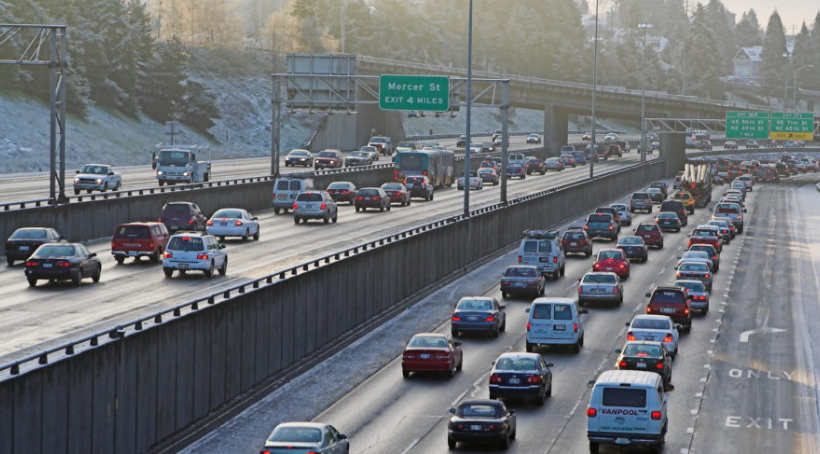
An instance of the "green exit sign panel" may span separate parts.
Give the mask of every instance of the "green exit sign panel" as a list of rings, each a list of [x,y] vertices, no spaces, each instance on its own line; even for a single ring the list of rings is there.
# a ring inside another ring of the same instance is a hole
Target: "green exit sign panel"
[[[778,140],[813,140],[814,115],[811,113],[801,113],[773,112],[771,116],[770,138]]]
[[[769,114],[764,112],[728,111],[726,114],[726,139],[765,139],[769,137]]]
[[[432,111],[449,111],[449,78],[445,76],[421,76],[399,75],[381,75],[379,79],[379,106],[381,110],[409,110]]]

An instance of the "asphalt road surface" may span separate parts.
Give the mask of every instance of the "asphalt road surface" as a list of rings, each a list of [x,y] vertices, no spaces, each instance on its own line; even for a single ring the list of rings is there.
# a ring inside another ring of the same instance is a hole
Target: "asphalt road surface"
[[[674,391],[669,394],[669,430],[663,453],[818,453],[819,433],[815,346],[820,334],[809,329],[817,314],[820,275],[813,264],[820,255],[819,195],[812,185],[819,178],[806,174],[775,185],[757,185],[747,198],[746,231],[724,248],[707,316],[696,316],[691,333],[681,336],[680,352],[673,365]],[[515,262],[514,250],[428,297],[370,335],[275,392],[187,448],[183,453],[257,453],[272,428],[281,421],[314,420],[331,423],[351,438],[351,453],[446,454],[447,409],[463,399],[487,398],[490,364],[504,351],[524,351],[527,298],[507,299],[507,332],[497,339],[476,336],[464,337],[464,369],[453,378],[425,376],[402,379],[399,355],[412,333],[432,330],[449,333],[449,314],[460,296],[483,294],[501,299],[497,278],[506,266]],[[539,350],[554,365],[554,393],[543,407],[512,402],[518,414],[518,437],[507,451],[515,453],[588,453],[585,410],[589,397],[587,385],[600,371],[613,368],[617,355],[612,351],[624,344],[625,324],[645,309],[647,290],[675,280],[673,267],[686,245],[688,231],[709,219],[710,210],[699,208],[681,233],[666,233],[664,250],[652,249],[647,264],[633,264],[631,278],[625,282],[625,301],[621,307],[588,306],[585,346],[578,355],[560,347]],[[566,277],[548,282],[547,295],[574,297],[578,279],[591,268],[591,259],[571,257],[567,260]],[[494,447],[460,445],[459,453],[498,452]],[[624,453],[633,451],[603,446],[602,453]],[[637,214],[634,223],[651,220],[653,215]],[[595,250],[612,243],[596,242]],[[717,197],[726,186],[714,189]],[[625,226],[622,235],[632,230]]]
[[[0,288],[4,288],[6,296],[0,302],[0,364],[85,335],[112,328],[116,325],[195,298],[209,295],[223,289],[365,241],[462,212],[463,193],[453,188],[436,190],[435,201],[424,202],[417,199],[408,207],[397,206],[389,212],[382,213],[374,211],[355,213],[352,206],[341,204],[337,224],[325,225],[318,221],[294,226],[291,215],[274,215],[271,210],[256,212],[261,224],[261,241],[243,243],[238,239],[228,239],[229,270],[226,277],[215,276],[211,281],[194,272],[168,279],[164,277],[160,266],[150,264],[146,261],[117,265],[110,253],[110,242],[106,239],[93,242],[88,247],[102,258],[102,279],[97,285],[86,279],[81,287],[75,289],[69,282],[41,283],[33,289],[27,286],[21,261],[11,267],[0,267]],[[531,176],[523,180],[510,180],[507,195],[512,198],[585,178],[589,175],[586,165],[574,169]],[[499,202],[499,186],[487,186],[483,190],[471,192],[471,206],[475,208]],[[635,163],[638,157],[634,152],[622,158],[596,164],[596,172],[604,172]],[[157,217],[162,209],[157,205]]]

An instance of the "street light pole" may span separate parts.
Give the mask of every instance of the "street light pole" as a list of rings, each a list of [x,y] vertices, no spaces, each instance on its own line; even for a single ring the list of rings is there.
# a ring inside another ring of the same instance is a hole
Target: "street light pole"
[[[637,26],[644,31],[643,54],[642,81],[641,113],[641,127],[640,150],[641,155],[640,158],[641,162],[645,162],[646,158],[646,140],[645,117],[645,103],[646,69],[646,57],[647,37],[648,29],[653,27],[651,23],[641,23]]]
[[[341,53],[344,54],[345,52],[346,30],[346,16],[347,2],[343,1],[341,8]]]
[[[599,0],[596,0],[595,7],[595,18],[594,41],[593,51],[594,53],[593,76],[592,101],[591,110],[592,121],[590,139],[590,168],[589,177],[591,180],[594,176],[594,164],[593,153],[597,154],[596,135],[596,106],[597,78],[598,54],[597,50],[598,44],[598,26],[599,4]]]
[[[470,157],[471,135],[471,115],[472,93],[472,46],[473,24],[473,0],[469,0],[468,25],[468,43],[467,74],[467,95],[466,118],[465,159],[463,182],[464,198],[464,216],[469,217],[470,172]]]

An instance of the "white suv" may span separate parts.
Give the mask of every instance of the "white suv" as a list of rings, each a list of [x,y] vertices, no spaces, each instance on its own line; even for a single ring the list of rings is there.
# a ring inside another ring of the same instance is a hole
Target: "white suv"
[[[190,270],[203,271],[206,277],[211,278],[215,269],[219,271],[220,275],[225,275],[227,271],[228,259],[224,244],[220,244],[213,235],[206,234],[199,232],[180,232],[171,237],[163,255],[163,270],[166,277],[170,278],[175,270],[183,274]]]

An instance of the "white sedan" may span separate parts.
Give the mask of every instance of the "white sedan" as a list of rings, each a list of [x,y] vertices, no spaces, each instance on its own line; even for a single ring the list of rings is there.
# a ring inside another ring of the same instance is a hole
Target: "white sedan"
[[[477,172],[471,171],[469,174],[469,189],[476,189],[478,190],[483,189],[483,183],[482,179]],[[457,186],[458,190],[463,190],[465,187],[465,178],[466,177],[462,176],[457,179]]]
[[[226,236],[242,237],[242,241],[246,241],[251,235],[254,240],[258,240],[260,235],[260,226],[257,218],[246,210],[239,208],[225,208],[216,211],[211,218],[207,221],[206,230],[207,233],[218,237],[220,241],[224,241]]]
[[[678,349],[678,342],[679,336],[678,325],[675,325],[669,316],[661,315],[635,315],[631,323],[627,323],[628,328],[626,337],[626,341],[649,341],[662,342],[670,353],[673,358],[676,356]]]

